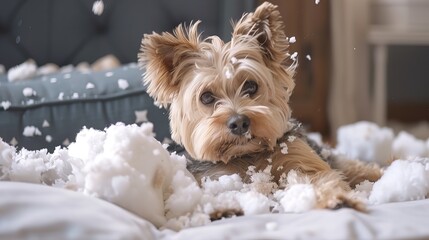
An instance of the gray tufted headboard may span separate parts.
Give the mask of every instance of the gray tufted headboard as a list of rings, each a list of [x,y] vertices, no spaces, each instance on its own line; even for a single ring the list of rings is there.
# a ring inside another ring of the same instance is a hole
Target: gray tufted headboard
[[[135,62],[141,39],[144,33],[150,33],[154,31],[170,31],[181,22],[188,22],[199,19],[203,21],[201,27],[205,35],[217,34],[224,37],[230,34],[230,18],[237,19],[245,12],[253,10],[255,1],[249,0],[103,0],[105,6],[103,14],[99,16],[92,13],[92,5],[95,0],[0,0],[0,63],[8,68],[21,63],[30,58],[34,59],[39,66],[51,62],[59,65],[76,64],[82,61],[92,62],[107,54],[114,54],[123,63]]]

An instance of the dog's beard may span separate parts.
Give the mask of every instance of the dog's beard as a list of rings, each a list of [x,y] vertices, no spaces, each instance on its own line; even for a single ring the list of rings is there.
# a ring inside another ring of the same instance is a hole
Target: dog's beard
[[[210,161],[222,161],[226,163],[233,159],[241,156],[248,155],[265,151],[272,151],[276,143],[277,139],[281,137],[288,128],[287,121],[289,116],[283,114],[284,110],[276,109],[275,105],[271,109],[265,106],[247,106],[239,111],[239,113],[248,116],[250,120],[250,128],[248,132],[242,135],[238,135],[232,134],[226,125],[227,119],[233,112],[229,109],[220,107],[211,117],[196,122],[194,126],[189,129],[193,130],[188,133],[184,142],[185,147],[189,152],[191,156],[199,160]]]

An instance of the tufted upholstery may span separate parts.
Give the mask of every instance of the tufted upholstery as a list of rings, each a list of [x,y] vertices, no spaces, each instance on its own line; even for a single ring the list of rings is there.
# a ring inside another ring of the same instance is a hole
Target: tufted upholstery
[[[103,14],[99,16],[92,14],[92,5],[95,0],[0,0],[0,63],[9,68],[32,57],[40,65],[51,62],[61,65],[76,64],[82,61],[91,62],[107,54],[114,54],[124,63],[135,62],[139,44],[143,34],[155,31],[169,31],[180,23],[199,19],[203,21],[202,28],[206,35],[218,34],[226,37],[230,31],[230,18],[238,19],[244,11],[249,11],[253,9],[253,1],[249,0],[103,0],[105,6]]]
[[[60,145],[64,146],[75,139],[76,134],[83,126],[101,129],[117,122],[122,122],[128,124],[149,121],[153,122],[156,136],[160,141],[169,137],[168,119],[165,111],[155,106],[141,82],[143,71],[138,69],[132,62],[136,62],[141,39],[144,33],[170,31],[180,23],[199,19],[203,21],[200,26],[206,36],[216,34],[228,39],[231,29],[230,19],[238,19],[244,12],[253,10],[253,0],[103,0],[105,7],[103,14],[99,16],[92,14],[92,5],[95,0],[0,0],[0,64],[5,65],[7,69],[21,63],[30,58],[34,59],[38,65],[53,63],[61,66],[79,63],[83,61],[91,63],[95,60],[107,54],[113,54],[124,64],[119,68],[102,72],[82,73],[76,71],[36,77],[25,81],[9,83],[6,75],[0,73],[0,140],[14,145],[32,150],[44,148],[51,150]],[[30,127],[38,129],[37,133],[27,135],[26,130]],[[127,88],[122,88],[117,84],[120,80],[128,82]],[[29,88],[37,93],[29,96],[22,93]],[[137,113],[141,113],[143,117],[137,117]]]

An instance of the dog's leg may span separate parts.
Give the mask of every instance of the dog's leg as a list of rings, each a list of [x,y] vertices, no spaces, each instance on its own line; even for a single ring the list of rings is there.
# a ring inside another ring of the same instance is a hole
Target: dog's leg
[[[356,200],[351,199],[348,195],[351,189],[349,185],[340,173],[334,170],[314,152],[312,148],[306,144],[302,139],[296,139],[292,142],[287,142],[287,154],[286,150],[278,151],[274,154],[272,163],[273,165],[272,172],[276,180],[280,179],[281,174],[287,173],[291,170],[296,170],[303,179],[307,178],[314,187],[317,198],[316,208],[325,208],[334,209],[342,207],[350,207],[361,211],[365,210],[364,204]]]
[[[317,199],[317,203],[316,207],[320,208],[339,209],[337,208],[347,207],[355,209],[359,211],[366,211],[365,205],[361,202],[350,197],[350,188],[347,182],[343,181],[343,176],[337,171],[332,170],[330,171],[320,172],[311,176],[311,182],[313,185],[316,192]]]
[[[375,164],[370,164],[357,160],[345,159],[341,159],[335,156],[331,164],[332,168],[340,170],[344,176],[346,181],[354,188],[358,184],[366,180],[373,182],[377,181],[381,176],[382,172],[379,166]]]
[[[277,148],[273,154],[272,159],[272,171],[275,180],[279,180],[281,175],[290,171],[291,170],[295,170],[309,175],[313,175],[322,172],[332,171],[332,170],[328,163],[322,160],[315,152],[306,142],[299,138],[298,138],[291,142],[285,141],[286,146],[282,144]],[[257,168],[263,169],[266,166],[261,166]],[[265,164],[265,162],[261,162]]]

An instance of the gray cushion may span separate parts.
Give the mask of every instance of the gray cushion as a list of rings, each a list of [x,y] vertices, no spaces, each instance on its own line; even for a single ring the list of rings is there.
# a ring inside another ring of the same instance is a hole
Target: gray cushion
[[[10,83],[0,80],[0,102],[10,102],[10,107],[6,109],[0,106],[0,136],[4,141],[9,142],[14,138],[18,141],[18,146],[33,149],[47,148],[51,150],[56,146],[63,144],[64,140],[74,141],[76,133],[84,126],[99,129],[103,129],[111,124],[119,121],[128,124],[135,123],[137,119],[135,111],[147,111],[147,119],[155,124],[156,137],[161,141],[169,137],[168,119],[166,111],[155,106],[152,99],[148,96],[142,83],[142,71],[137,68],[136,64],[129,64],[110,71],[94,72],[90,74],[86,74],[75,71],[68,73],[62,73],[50,75],[22,82]],[[40,130],[41,134],[28,137],[22,134],[26,126],[33,126]],[[35,96],[27,97],[22,93],[25,88],[30,88],[37,92]],[[125,89],[119,88],[118,79],[126,80],[129,86]],[[42,127],[45,121],[49,122],[49,127]],[[52,137],[52,142],[45,140],[48,135]]]

